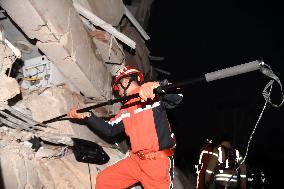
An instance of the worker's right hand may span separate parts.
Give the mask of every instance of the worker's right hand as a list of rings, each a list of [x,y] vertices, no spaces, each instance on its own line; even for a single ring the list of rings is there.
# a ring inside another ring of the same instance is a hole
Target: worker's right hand
[[[155,89],[160,86],[159,82],[146,82],[148,83],[144,83],[140,88],[139,95],[141,99],[142,102],[148,101],[146,100],[149,98],[153,100],[155,97],[154,89]]]
[[[91,113],[89,112],[78,113],[76,108],[71,108],[68,114],[67,113],[68,117],[78,119],[85,119],[86,117],[90,117],[91,115]]]

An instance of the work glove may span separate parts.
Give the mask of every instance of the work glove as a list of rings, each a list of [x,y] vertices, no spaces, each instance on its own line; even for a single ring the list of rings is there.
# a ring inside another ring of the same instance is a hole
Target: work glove
[[[144,83],[140,88],[139,95],[141,99],[142,102],[148,101],[146,100],[149,98],[153,100],[155,97],[154,89],[160,86],[160,83],[158,82],[146,82],[148,83]]]
[[[71,108],[68,114],[67,113],[68,117],[78,119],[85,119],[86,117],[90,117],[91,115],[91,113],[89,112],[78,113],[77,110],[77,108]]]

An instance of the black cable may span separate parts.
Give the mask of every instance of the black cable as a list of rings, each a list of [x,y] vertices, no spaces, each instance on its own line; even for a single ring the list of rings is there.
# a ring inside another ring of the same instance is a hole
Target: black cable
[[[92,179],[90,169],[89,163],[88,162],[88,167],[89,173],[90,183],[91,189],[92,189]]]

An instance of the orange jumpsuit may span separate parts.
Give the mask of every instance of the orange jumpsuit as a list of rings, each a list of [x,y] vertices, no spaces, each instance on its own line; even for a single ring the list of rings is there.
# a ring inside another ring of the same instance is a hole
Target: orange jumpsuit
[[[99,173],[96,180],[96,189],[119,189],[126,188],[138,182],[142,184],[145,189],[164,189],[173,188],[173,176],[174,166],[173,149],[175,146],[175,142],[173,134],[170,129],[170,125],[167,118],[166,109],[176,107],[182,99],[182,95],[178,94],[167,94],[151,101],[142,102],[137,99],[133,99],[129,101],[124,105],[116,116],[108,122],[104,121],[93,114],[87,121],[92,130],[96,130],[108,136],[113,136],[124,131],[130,140],[131,150],[128,156]],[[137,93],[141,87],[137,87],[131,94]]]

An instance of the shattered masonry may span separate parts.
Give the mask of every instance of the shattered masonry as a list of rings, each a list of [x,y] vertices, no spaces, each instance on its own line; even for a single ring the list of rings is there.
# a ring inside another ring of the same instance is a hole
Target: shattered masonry
[[[124,65],[131,65],[137,68],[150,79],[154,79],[155,75],[151,70],[149,59],[150,52],[144,43],[149,37],[144,30],[147,25],[153,0],[134,0],[132,5],[126,6],[119,0],[20,0],[0,0],[1,16],[0,69],[0,188],[39,189],[37,188],[60,189],[71,188],[86,189],[95,188],[95,178],[98,173],[109,165],[124,157],[127,149],[124,143],[114,144],[109,142],[92,132],[84,125],[64,119],[44,125],[43,121],[65,114],[73,107],[79,108],[113,98],[111,87],[112,76]],[[81,163],[75,159],[73,151],[73,142],[71,138],[78,138],[94,142],[102,146],[104,151],[110,156],[109,162],[102,165]],[[119,104],[99,108],[94,111],[98,116],[108,117],[114,115],[119,108]],[[179,189],[183,188],[182,183],[177,175],[175,181]],[[140,185],[132,188],[140,189]]]

